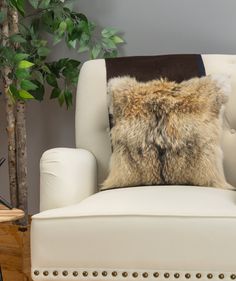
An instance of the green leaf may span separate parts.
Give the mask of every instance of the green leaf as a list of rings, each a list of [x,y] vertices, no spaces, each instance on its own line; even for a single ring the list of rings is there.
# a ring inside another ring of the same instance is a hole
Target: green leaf
[[[47,65],[43,65],[42,68],[42,70],[46,73],[51,73],[51,72]]]
[[[69,68],[76,68],[82,63],[80,61],[72,59],[70,59],[66,61],[65,66]]]
[[[59,36],[62,36],[65,32],[67,28],[67,23],[64,21],[62,21],[59,26],[58,31]]]
[[[76,15],[79,19],[83,21],[88,22],[88,21],[87,17],[83,14],[81,13],[77,13]]]
[[[30,75],[29,71],[26,69],[16,69],[15,74],[16,78],[19,80],[23,79],[27,79]]]
[[[39,71],[35,71],[32,73],[32,77],[38,81],[39,83],[44,84],[44,78],[41,72]]]
[[[102,46],[101,45],[97,43],[97,44],[94,45],[91,52],[92,58],[92,59],[96,59],[99,55],[102,49]]]
[[[34,64],[33,63],[26,60],[23,60],[19,62],[18,67],[18,68],[23,69],[32,67]]]
[[[10,2],[11,6],[12,6],[17,9],[19,13],[23,16],[24,16],[25,10],[24,11],[25,1],[23,0],[10,0]]]
[[[41,101],[43,100],[45,91],[44,86],[39,82],[35,80],[33,80],[33,83],[37,85],[37,89],[32,91],[31,89],[31,94],[33,95],[36,100]]]
[[[41,9],[45,9],[49,7],[50,3],[50,0],[42,0],[40,4],[39,5],[40,10]]]
[[[53,88],[53,89],[51,93],[50,99],[58,98],[60,96],[61,90],[58,88]]]
[[[118,51],[117,50],[113,50],[111,51],[106,51],[104,54],[104,58],[112,58],[117,57],[118,53]]]
[[[65,97],[62,91],[60,95],[58,98],[59,105],[62,106],[63,105],[65,100]]]
[[[77,27],[75,27],[69,35],[68,33],[68,41],[70,41],[79,40],[83,32]]]
[[[80,46],[78,50],[78,53],[82,53],[88,51],[89,49],[89,47],[87,46]]]
[[[29,55],[25,53],[16,53],[14,57],[14,60],[17,62],[21,61],[29,57]]]
[[[67,43],[69,47],[71,47],[75,49],[76,48],[77,40],[71,40],[73,41],[68,41]]]
[[[70,33],[73,31],[74,26],[73,21],[69,18],[68,18],[65,20],[66,24],[66,28],[69,34]]]
[[[56,88],[58,87],[56,76],[54,74],[50,74],[46,76],[46,80],[49,85],[53,87],[57,87]]]
[[[33,83],[29,80],[22,80],[20,85],[22,89],[27,91],[30,90],[35,90],[39,87]]]
[[[124,43],[124,40],[120,37],[116,35],[117,36],[112,36],[110,39],[116,44]]]
[[[103,37],[108,38],[109,38],[115,35],[118,31],[117,29],[113,28],[107,28],[103,29],[101,33]]]
[[[9,88],[9,92],[12,97],[16,99],[17,98],[19,97],[19,93],[17,89],[14,85],[10,85]]]
[[[45,47],[40,47],[37,51],[38,55],[42,57],[46,57],[50,52],[50,49]]]
[[[55,45],[59,43],[60,41],[61,43],[62,38],[60,36],[56,35],[53,37],[53,45]]]
[[[64,95],[66,104],[67,106],[67,110],[72,104],[72,99],[73,97],[71,92],[67,90],[65,92],[64,90]]]
[[[34,99],[34,97],[27,91],[23,89],[21,89],[20,91],[19,89],[19,94],[20,98],[25,99],[23,100]]]
[[[16,43],[23,43],[27,42],[26,39],[19,34],[13,34],[15,35],[11,35],[9,39],[13,42]]]
[[[47,41],[46,40],[42,40],[34,39],[36,40],[31,40],[32,47],[33,46],[38,48],[42,47],[45,47],[47,45]]]
[[[117,48],[115,43],[110,39],[109,38],[105,38],[102,40],[104,48],[109,49],[116,49]]]
[[[29,0],[29,2],[32,6],[32,7],[36,9],[37,7],[38,9],[39,0]]]

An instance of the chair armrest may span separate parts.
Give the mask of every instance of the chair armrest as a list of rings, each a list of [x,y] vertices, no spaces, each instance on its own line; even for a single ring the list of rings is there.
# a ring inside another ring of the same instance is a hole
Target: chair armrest
[[[40,211],[62,207],[75,204],[94,193],[97,191],[97,169],[96,160],[92,153],[83,149],[61,148],[56,148],[46,151],[43,155],[40,162]]]

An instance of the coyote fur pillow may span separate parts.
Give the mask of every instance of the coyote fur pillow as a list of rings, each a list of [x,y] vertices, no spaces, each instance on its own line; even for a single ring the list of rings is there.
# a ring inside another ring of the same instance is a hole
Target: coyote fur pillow
[[[165,79],[154,80],[146,83],[139,82],[134,78],[126,76],[111,79],[108,84],[109,109],[114,119],[114,126],[111,131],[111,135],[113,150],[110,166],[110,172],[101,189],[146,185],[188,185],[225,188],[232,187],[226,182],[223,170],[223,160],[221,146],[222,118],[224,106],[227,101],[230,90],[229,79],[225,76],[207,76],[200,78],[196,78],[180,83],[172,82]]]

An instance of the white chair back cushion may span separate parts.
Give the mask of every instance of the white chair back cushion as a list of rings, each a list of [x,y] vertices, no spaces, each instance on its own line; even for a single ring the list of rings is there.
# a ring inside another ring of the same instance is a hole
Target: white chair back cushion
[[[81,70],[77,91],[76,112],[76,147],[86,149],[92,152],[97,159],[98,171],[98,183],[100,184],[106,177],[108,173],[109,162],[111,154],[111,145],[109,133],[109,121],[107,105],[107,88],[106,65],[105,60],[99,59],[100,60],[89,61],[84,64]],[[236,173],[235,169],[236,165],[236,83],[236,55],[202,55],[203,62],[205,67],[206,74],[227,74],[231,76],[232,86],[232,94],[228,103],[225,114],[224,131],[222,143],[224,154],[224,167],[227,180],[233,185],[236,186]]]

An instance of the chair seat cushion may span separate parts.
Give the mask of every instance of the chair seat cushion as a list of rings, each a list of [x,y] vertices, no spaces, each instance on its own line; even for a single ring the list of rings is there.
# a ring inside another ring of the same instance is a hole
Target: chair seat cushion
[[[33,270],[47,269],[52,271],[57,268],[66,269],[80,268],[87,269],[118,269],[137,270],[141,269],[150,270],[194,270],[227,272],[236,270],[236,192],[212,188],[185,186],[146,186],[142,187],[109,190],[98,193],[75,205],[43,212],[34,216],[32,222],[32,266]]]

